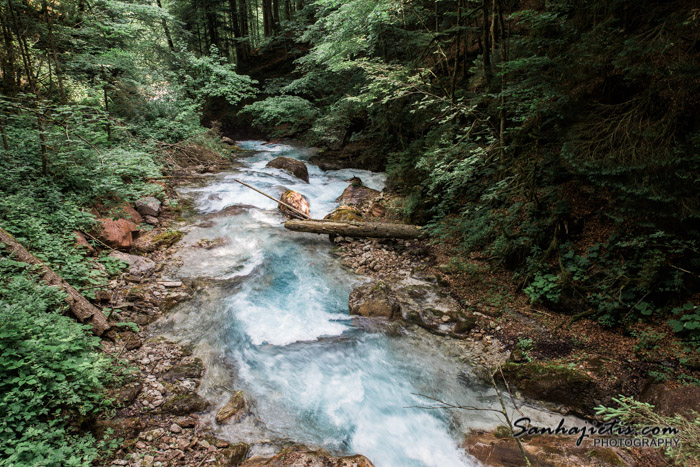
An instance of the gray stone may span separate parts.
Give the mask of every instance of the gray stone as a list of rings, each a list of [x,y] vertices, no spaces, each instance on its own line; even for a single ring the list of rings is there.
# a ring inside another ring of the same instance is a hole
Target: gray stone
[[[141,215],[146,216],[151,216],[158,217],[161,207],[161,202],[157,198],[149,196],[140,199],[135,202],[135,208]]]
[[[350,313],[368,317],[383,317],[391,319],[398,319],[416,324],[438,334],[448,334],[454,337],[465,337],[461,335],[466,331],[461,324],[465,320],[466,316],[459,303],[448,295],[445,290],[437,284],[410,277],[396,283],[390,283],[382,281],[374,281],[355,288],[351,293],[349,303]]]
[[[144,218],[144,220],[147,224],[152,225],[157,225],[160,223],[159,222],[158,218],[150,215],[145,215]]]
[[[129,267],[129,273],[138,277],[143,277],[152,274],[156,265],[154,261],[143,256],[133,255],[117,251],[112,251],[109,256],[128,263]]]

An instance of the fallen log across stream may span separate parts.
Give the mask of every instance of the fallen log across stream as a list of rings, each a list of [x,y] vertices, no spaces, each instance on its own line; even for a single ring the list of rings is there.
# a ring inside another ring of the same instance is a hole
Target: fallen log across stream
[[[409,239],[418,238],[422,233],[420,226],[402,224],[365,222],[345,222],[318,220],[291,220],[284,223],[285,228],[294,231],[322,234],[337,235],[351,237],[386,238]]]
[[[8,233],[4,229],[0,228],[0,243],[4,244],[4,249],[12,254],[15,259],[22,262],[37,266],[39,275],[47,285],[58,287],[66,293],[66,301],[69,307],[71,314],[79,321],[86,324],[90,324],[94,333],[99,336],[111,328],[104,313],[85,299],[80,293],[46,265],[27,250]]]

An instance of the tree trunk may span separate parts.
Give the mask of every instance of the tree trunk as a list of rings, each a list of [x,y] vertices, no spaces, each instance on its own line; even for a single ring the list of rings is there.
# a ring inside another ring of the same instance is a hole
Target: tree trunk
[[[3,147],[6,153],[5,156],[8,160],[10,158],[9,147],[8,139],[6,134],[4,122],[4,118],[0,116],[0,134],[2,138]]]
[[[304,232],[355,237],[388,238],[412,239],[417,238],[422,234],[421,227],[413,225],[366,222],[343,222],[316,220],[291,220],[284,223],[285,228],[295,231]]]
[[[248,13],[247,0],[238,0],[238,16],[240,23],[240,28],[241,38],[247,39],[243,43],[243,49],[246,60],[250,55],[250,37],[249,24]]]
[[[483,41],[482,52],[484,73],[487,86],[490,86],[492,74],[491,70],[489,34],[489,23],[488,0],[482,0],[483,26],[482,30],[483,36]]]
[[[37,108],[37,126],[39,131],[40,147],[42,166],[42,172],[43,176],[48,176],[48,167],[47,146],[46,137],[44,131],[43,123],[43,119],[41,114],[38,110],[38,105]]]
[[[292,11],[291,0],[284,0],[284,5],[285,17],[288,21],[292,19]]]
[[[8,20],[4,15],[0,13],[0,27],[2,30],[3,38],[5,49],[2,55],[3,94],[14,95],[16,91],[16,85],[17,79],[15,73],[15,50],[12,41],[12,35]]]
[[[272,0],[262,0],[263,26],[263,32],[265,37],[268,37],[272,35],[274,29],[272,7]]]
[[[66,96],[60,64],[58,58],[51,19],[49,14],[48,3],[44,0],[42,6],[43,6],[49,39],[52,57],[54,62],[54,69],[58,84],[62,104],[66,104],[67,101]]]
[[[272,11],[273,25],[273,29],[275,32],[279,31],[280,24],[279,5],[279,0],[273,0],[272,3]]]
[[[161,21],[168,46],[171,53],[174,52],[174,45],[170,31],[166,21],[165,18],[162,18]],[[163,9],[162,5],[161,0],[156,0],[157,4],[157,6],[161,9]]]
[[[97,335],[101,335],[110,328],[107,318],[102,311],[90,303],[75,289],[66,282],[58,275],[28,251],[20,244],[8,233],[0,227],[0,241],[5,245],[5,249],[11,253],[18,261],[38,266],[39,272],[43,281],[51,286],[58,287],[64,291],[67,295],[66,300],[73,315],[79,322],[91,324],[93,331]]]

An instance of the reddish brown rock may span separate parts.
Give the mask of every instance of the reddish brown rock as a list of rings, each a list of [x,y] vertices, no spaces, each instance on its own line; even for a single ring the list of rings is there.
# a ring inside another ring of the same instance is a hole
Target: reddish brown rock
[[[309,201],[304,196],[297,192],[292,190],[287,190],[281,195],[280,200],[309,216],[310,216],[310,208]],[[280,211],[290,218],[297,218],[300,216],[281,204],[278,205]]]
[[[82,233],[78,231],[73,231],[75,239],[75,246],[79,248],[85,249],[91,256],[94,256],[96,252],[92,245],[90,244]]]
[[[98,236],[99,240],[111,247],[117,249],[129,249],[133,244],[135,233],[139,232],[138,226],[132,222],[125,219],[119,219],[115,220],[107,218],[98,219],[99,225]]]
[[[120,205],[113,208],[108,211],[107,216],[114,218],[122,218],[130,221],[136,224],[140,224],[144,221],[140,213],[129,204],[125,203]]]

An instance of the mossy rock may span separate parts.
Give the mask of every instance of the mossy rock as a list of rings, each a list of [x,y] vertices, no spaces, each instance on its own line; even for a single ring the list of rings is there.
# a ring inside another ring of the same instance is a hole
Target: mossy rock
[[[195,358],[192,362],[186,363],[182,363],[171,368],[171,369],[164,373],[162,379],[165,381],[174,381],[188,379],[196,379],[201,377],[204,372],[204,366],[201,359]]]
[[[503,373],[506,380],[512,386],[517,387],[525,396],[535,399],[562,405],[568,408],[570,412],[585,416],[594,414],[593,408],[597,405],[601,396],[599,387],[593,379],[586,374],[577,370],[556,365],[536,362],[516,363],[510,362],[503,366]]]
[[[249,452],[249,445],[242,443],[238,443],[223,449],[220,452],[221,457],[218,462],[213,465],[224,467],[238,466],[244,462]]]
[[[205,410],[209,407],[209,403],[196,393],[188,393],[175,395],[167,399],[161,408],[161,412],[176,415],[188,415],[194,413],[201,412]]]
[[[169,247],[173,245],[179,241],[184,237],[185,233],[181,231],[167,231],[169,232],[164,232],[153,237],[153,244],[160,248],[165,248]]]
[[[361,212],[357,209],[353,207],[347,206],[340,206],[330,213],[323,218],[326,220],[339,221],[343,222],[362,221],[362,216]]]
[[[500,439],[511,438],[513,435],[511,429],[508,427],[503,425],[499,425],[494,431],[493,433],[496,438]]]

